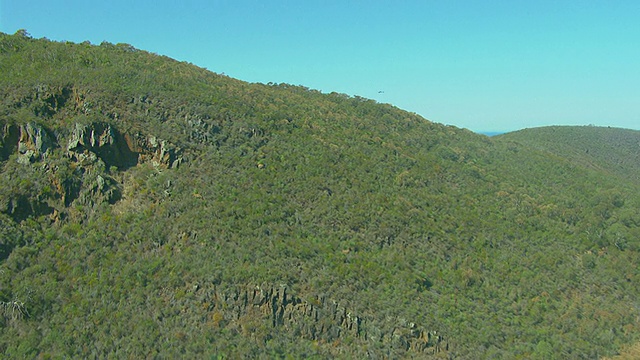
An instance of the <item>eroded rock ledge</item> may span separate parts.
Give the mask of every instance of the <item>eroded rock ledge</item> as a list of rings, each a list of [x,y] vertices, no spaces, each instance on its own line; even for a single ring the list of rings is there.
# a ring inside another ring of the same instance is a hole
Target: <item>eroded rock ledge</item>
[[[2,131],[0,138],[0,160],[5,160],[13,153],[18,153],[18,162],[26,164],[44,158],[55,145],[55,140],[49,133],[39,125],[32,123],[28,123],[24,125],[4,125]]]
[[[252,285],[230,289],[217,286],[205,287],[194,285],[191,290],[203,301],[211,315],[209,317],[215,327],[225,327],[252,336],[259,336],[254,321],[258,317],[269,323],[272,328],[281,328],[294,335],[302,338],[329,343],[349,338],[368,343],[379,349],[396,350],[422,354],[438,354],[449,350],[449,342],[436,331],[425,329],[415,323],[398,319],[390,319],[386,324],[374,324],[365,317],[360,316],[345,306],[322,295],[316,296],[310,299],[304,299],[291,292],[286,286]]]
[[[67,155],[74,160],[81,163],[98,157],[108,166],[114,166],[120,169],[125,169],[141,163],[150,162],[155,166],[170,168],[178,167],[183,161],[183,153],[181,148],[151,134],[134,133],[130,134],[120,132],[110,124],[102,122],[94,122],[86,124],[75,123],[68,139],[62,139],[38,124],[30,123],[20,125],[4,124],[0,133],[0,160],[6,160],[12,154],[17,153],[19,163],[31,163],[44,159],[55,148],[61,148],[60,144],[66,142]]]
[[[122,133],[112,125],[104,122],[75,123],[71,129],[52,131],[39,124],[32,122],[24,124],[8,124],[0,122],[0,161],[6,161],[14,155],[18,164],[33,165],[28,169],[17,169],[4,175],[13,178],[12,182],[30,184],[27,188],[22,186],[0,193],[0,211],[9,215],[17,221],[23,220],[30,216],[50,215],[54,221],[59,220],[63,209],[70,207],[74,203],[91,208],[102,203],[114,204],[122,198],[121,184],[114,178],[114,171],[125,170],[143,163],[150,163],[159,168],[177,168],[183,161],[182,149],[151,134],[132,133]]]
[[[76,124],[68,143],[67,148],[70,156],[82,160],[93,153],[109,166],[115,166],[120,169],[125,169],[143,162],[151,162],[155,166],[170,168],[178,167],[183,160],[181,149],[166,141],[151,135],[144,135],[139,133],[131,134],[122,134],[109,124],[100,122],[85,124]]]

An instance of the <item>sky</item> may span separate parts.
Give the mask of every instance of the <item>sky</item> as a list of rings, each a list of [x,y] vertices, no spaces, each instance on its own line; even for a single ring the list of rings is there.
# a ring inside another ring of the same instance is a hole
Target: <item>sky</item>
[[[590,125],[620,127],[640,130],[640,0],[576,1],[550,0],[475,0],[395,0],[297,0],[293,1],[213,0],[97,1],[79,0],[0,0],[0,31],[11,34],[23,28],[35,38],[45,37],[54,41],[128,43],[139,49],[167,56],[245,81],[301,85],[327,93],[336,92],[365,97],[419,114],[429,120],[481,132],[503,132],[546,125]]]

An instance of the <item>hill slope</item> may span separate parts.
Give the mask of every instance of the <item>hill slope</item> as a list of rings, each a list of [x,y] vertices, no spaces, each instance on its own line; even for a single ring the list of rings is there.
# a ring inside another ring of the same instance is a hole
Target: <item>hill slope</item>
[[[516,141],[550,152],[586,167],[590,167],[637,182],[640,181],[640,131],[624,129],[589,126],[552,126],[532,129],[527,129],[501,135],[495,138]]]
[[[2,306],[0,349],[9,357],[63,356],[74,357],[200,357],[218,355],[253,358],[306,357],[579,358],[613,355],[623,346],[638,339],[638,244],[639,226],[637,186],[605,171],[512,141],[494,140],[460,129],[434,124],[416,115],[366,99],[281,84],[249,84],[120,44],[69,44],[1,34],[0,39],[0,176],[0,299]]]

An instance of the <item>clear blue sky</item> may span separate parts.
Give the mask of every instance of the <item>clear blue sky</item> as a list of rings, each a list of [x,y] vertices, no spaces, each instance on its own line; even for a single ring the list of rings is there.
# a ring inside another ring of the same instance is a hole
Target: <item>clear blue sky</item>
[[[284,82],[329,92],[334,91],[370,98],[417,113],[430,120],[478,131],[505,131],[552,124],[613,126],[640,129],[640,0],[576,1],[549,0],[453,1],[445,0],[399,1],[300,0],[286,1],[210,0],[156,1],[0,0],[0,31],[11,34],[24,27],[34,38],[46,37],[52,40],[128,43],[138,48],[192,63],[249,82]]]

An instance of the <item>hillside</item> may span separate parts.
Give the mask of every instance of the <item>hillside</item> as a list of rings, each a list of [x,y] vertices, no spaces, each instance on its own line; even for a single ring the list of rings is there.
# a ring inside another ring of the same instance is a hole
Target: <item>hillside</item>
[[[0,34],[0,305],[0,351],[10,358],[58,357],[277,358],[488,358],[594,358],[613,355],[640,338],[638,328],[640,200],[636,183],[541,148],[505,138],[492,139],[461,129],[437,124],[389,105],[336,93],[327,94],[288,84],[250,84],[121,44],[72,44],[33,39],[22,32],[12,35]]]
[[[640,181],[640,131],[607,127],[609,128],[591,126],[552,126],[522,130],[498,136],[496,138],[509,140],[535,147],[541,150],[548,151],[578,164],[614,175],[636,182]]]

